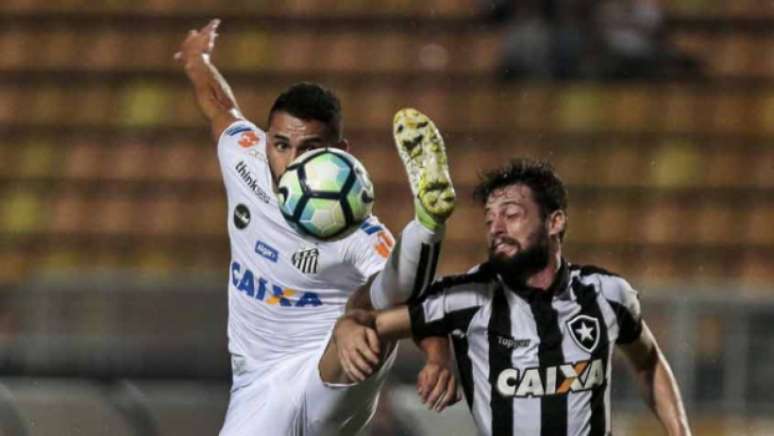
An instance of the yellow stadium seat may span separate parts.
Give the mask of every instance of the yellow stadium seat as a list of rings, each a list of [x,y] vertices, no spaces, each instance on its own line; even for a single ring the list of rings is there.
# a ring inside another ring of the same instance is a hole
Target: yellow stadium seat
[[[43,200],[40,195],[32,191],[20,189],[14,189],[0,194],[2,201],[0,220],[0,226],[9,234],[27,234],[39,231],[41,227],[48,219],[48,214],[43,206]]]
[[[696,186],[700,184],[702,176],[704,155],[701,151],[701,147],[693,143],[681,141],[669,141],[664,143],[652,152],[649,179],[651,185],[659,187],[679,187]]]
[[[133,127],[143,127],[157,125],[163,125],[166,120],[171,116],[170,112],[169,98],[170,94],[165,87],[151,82],[143,81],[138,81],[127,85],[123,90],[119,103],[119,115],[116,121],[124,126]]]
[[[280,55],[282,51],[274,51],[282,46],[282,34],[276,35],[266,30],[260,29],[249,29],[219,40],[224,46],[217,48],[222,50],[223,68],[235,68],[252,72],[275,69],[276,56]]]
[[[62,148],[61,144],[56,145],[46,140],[40,139],[35,139],[34,137],[29,139],[26,143],[19,144],[13,169],[9,173],[21,178],[44,178],[53,176],[59,172],[59,166]]]
[[[556,116],[555,120],[556,126],[559,130],[579,131],[591,130],[599,127],[607,121],[603,119],[603,97],[599,87],[591,85],[569,85],[561,88],[556,96],[555,105]]]

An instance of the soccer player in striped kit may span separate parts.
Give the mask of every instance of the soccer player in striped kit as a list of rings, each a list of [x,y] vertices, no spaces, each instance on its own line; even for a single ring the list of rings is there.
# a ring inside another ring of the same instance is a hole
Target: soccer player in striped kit
[[[484,207],[489,259],[463,275],[442,278],[434,283],[421,301],[381,312],[352,311],[340,319],[334,332],[343,372],[358,364],[348,350],[361,348],[363,332],[376,331],[383,343],[409,336],[451,335],[464,394],[481,435],[566,436],[606,436],[612,434],[610,394],[612,356],[616,345],[631,362],[647,402],[670,436],[691,434],[678,387],[667,362],[651,332],[643,320],[637,293],[625,279],[596,267],[573,265],[562,256],[562,241],[568,222],[566,189],[547,163],[519,159],[486,175],[474,194]]]

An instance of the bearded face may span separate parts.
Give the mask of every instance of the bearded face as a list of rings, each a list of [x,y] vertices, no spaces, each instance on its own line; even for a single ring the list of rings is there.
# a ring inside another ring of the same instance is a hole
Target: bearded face
[[[503,236],[492,240],[489,247],[489,260],[499,274],[508,281],[520,283],[525,282],[527,277],[545,268],[548,264],[550,259],[549,242],[549,236],[545,226],[541,225],[525,238],[525,243],[521,243],[517,240],[508,236]],[[513,250],[507,249],[512,247]]]
[[[555,235],[561,226],[552,225],[551,218],[545,216],[540,206],[535,200],[531,189],[523,184],[513,184],[493,191],[489,196],[485,206],[489,259],[492,265],[502,277],[516,285],[525,283],[528,277],[546,268],[550,264],[551,248],[551,227]]]

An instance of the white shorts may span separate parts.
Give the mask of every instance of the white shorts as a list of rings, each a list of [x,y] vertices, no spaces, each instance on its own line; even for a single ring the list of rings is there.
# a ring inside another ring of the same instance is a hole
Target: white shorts
[[[380,391],[397,355],[397,343],[378,372],[362,383],[353,385],[330,385],[322,381],[319,374],[318,365],[322,352],[307,354],[283,361],[281,367],[267,371],[249,370],[235,379],[225,420],[219,436],[301,436],[356,435],[366,426],[375,412]]]

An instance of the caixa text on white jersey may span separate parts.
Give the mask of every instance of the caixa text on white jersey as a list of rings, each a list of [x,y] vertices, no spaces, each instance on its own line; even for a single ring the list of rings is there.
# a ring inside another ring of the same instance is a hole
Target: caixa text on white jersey
[[[255,275],[250,269],[245,268],[244,272],[241,264],[234,260],[231,265],[231,281],[236,289],[248,296],[256,299],[270,305],[278,305],[288,307],[314,307],[322,305],[319,295],[315,292],[295,290],[272,283],[260,276]]]

